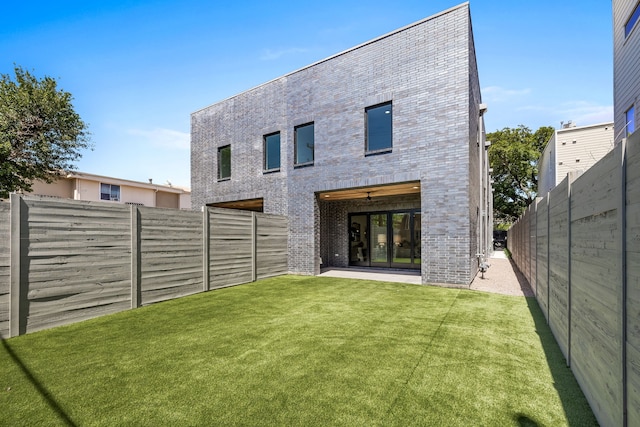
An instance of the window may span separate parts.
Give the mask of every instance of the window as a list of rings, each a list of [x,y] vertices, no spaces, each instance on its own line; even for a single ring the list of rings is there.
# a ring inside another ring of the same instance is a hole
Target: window
[[[295,149],[295,165],[304,165],[313,164],[314,160],[314,123],[311,123],[299,126],[294,129]]]
[[[633,106],[628,110],[627,110],[625,114],[626,132],[627,137],[635,131],[635,123],[634,108]]]
[[[640,1],[636,6],[634,10],[629,19],[625,25],[625,38],[628,36],[633,29],[636,23],[640,17]]]
[[[120,185],[114,185],[102,183],[100,185],[100,199],[110,201],[120,201]]]
[[[231,175],[231,149],[230,145],[226,145],[228,146],[218,147],[218,180],[225,180],[230,179]]]
[[[392,104],[389,102],[381,105],[369,107],[365,109],[366,117],[366,152],[382,152],[391,150],[392,146]]]
[[[280,134],[281,133],[277,132],[272,134],[266,135],[264,137],[264,171],[276,171],[280,169],[281,146],[280,143]]]

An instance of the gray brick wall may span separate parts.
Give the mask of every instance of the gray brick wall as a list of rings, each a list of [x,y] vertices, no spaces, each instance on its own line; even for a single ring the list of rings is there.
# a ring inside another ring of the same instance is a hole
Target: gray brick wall
[[[265,212],[288,215],[290,224],[289,247],[291,272],[305,274],[318,274],[321,260],[339,265],[346,264],[346,234],[340,243],[339,229],[345,230],[347,214],[361,208],[357,202],[334,208],[317,201],[315,193],[321,191],[420,180],[421,199],[407,202],[422,209],[422,247],[428,248],[422,261],[423,282],[468,284],[474,274],[476,197],[470,189],[476,184],[473,155],[477,149],[477,125],[479,89],[468,4],[464,4],[193,113],[192,118],[192,197],[194,208],[209,203],[263,197]],[[393,151],[382,155],[365,156],[365,108],[386,101],[393,101]],[[315,161],[313,166],[294,168],[293,130],[295,125],[315,122]],[[275,131],[281,131],[282,165],[281,172],[262,174],[262,135]],[[217,182],[217,147],[231,144],[232,172],[230,181]],[[336,214],[334,224],[325,217]]]

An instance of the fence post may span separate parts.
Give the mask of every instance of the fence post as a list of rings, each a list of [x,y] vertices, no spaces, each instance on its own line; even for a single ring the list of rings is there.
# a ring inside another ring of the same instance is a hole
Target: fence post
[[[130,205],[131,221],[131,225],[130,229],[131,237],[131,308],[136,308],[141,306],[141,252],[140,243],[141,239],[140,234],[140,215],[138,207],[135,205]]]
[[[622,425],[626,427],[628,424],[628,383],[627,360],[627,336],[628,332],[627,325],[627,250],[626,246],[627,242],[627,209],[626,202],[627,178],[626,174],[627,164],[627,144],[625,137],[620,144],[621,148],[620,182],[621,188],[620,193],[619,218],[621,238],[620,240],[621,268],[621,279],[622,283],[621,296],[621,315],[622,337],[621,341],[622,349],[622,408],[623,412],[622,417]]]
[[[26,319],[28,311],[28,303],[27,294],[28,290],[27,273],[23,268],[27,248],[22,246],[22,235],[23,229],[27,221],[25,206],[21,196],[17,194],[10,194],[10,243],[11,247],[10,256],[10,275],[9,336],[11,337],[21,335],[26,333]]]
[[[568,173],[567,180],[567,252],[567,265],[568,269],[567,274],[567,350],[567,366],[571,367],[572,363],[571,359],[572,347],[571,339],[572,331],[572,262],[571,256],[572,226],[571,215],[572,189],[572,185],[579,173],[572,171]]]
[[[252,282],[257,280],[257,234],[258,233],[257,226],[257,221],[256,212],[252,212],[252,235],[251,250],[252,266],[251,264],[252,272]]]
[[[210,290],[210,225],[209,210],[207,206],[202,206],[203,220],[203,261],[203,291],[205,292]]]
[[[546,217],[547,215],[546,224],[547,229],[546,232],[547,237],[546,242],[546,257],[547,261],[546,278],[547,303],[546,305],[547,311],[546,315],[547,323],[550,324],[550,296],[551,292],[550,275],[550,236],[551,238],[550,230],[551,232],[550,221],[551,217],[550,212],[550,193],[548,192],[545,199],[546,207]]]

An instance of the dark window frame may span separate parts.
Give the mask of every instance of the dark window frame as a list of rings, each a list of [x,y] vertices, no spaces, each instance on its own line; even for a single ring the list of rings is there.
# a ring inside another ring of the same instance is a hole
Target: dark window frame
[[[281,133],[282,132],[278,131],[263,135],[263,173],[267,173],[278,172],[281,170],[281,162],[282,144]],[[268,139],[278,134],[278,150],[277,167],[268,168]]]
[[[224,146],[218,147],[218,162],[217,181],[226,181],[231,179],[231,146],[232,145],[228,144]],[[227,149],[229,150],[229,162],[228,169],[229,171],[228,176],[222,176],[222,152]]]
[[[640,19],[640,0],[636,5],[625,24],[624,28],[625,38],[626,39],[636,26],[636,25]]]
[[[369,106],[365,108],[365,156],[381,154],[392,152],[393,148],[393,101],[388,101],[378,104]],[[388,106],[390,107],[390,121],[391,119],[390,128],[391,126],[390,132],[389,145],[381,148],[373,149],[374,150],[369,149],[369,145],[371,138],[369,134],[370,116],[369,111],[376,110]]]
[[[301,124],[294,127],[294,168],[299,167],[310,166],[314,164],[315,158],[315,122],[309,122],[307,123]],[[311,148],[312,160],[310,161],[302,162],[298,163],[298,133],[299,129],[304,128],[309,126],[313,126],[313,143]]]

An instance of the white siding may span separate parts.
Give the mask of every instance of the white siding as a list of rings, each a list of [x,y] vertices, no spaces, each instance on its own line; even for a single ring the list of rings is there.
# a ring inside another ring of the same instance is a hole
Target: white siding
[[[637,131],[640,114],[640,79],[639,75],[640,65],[640,21],[625,39],[624,27],[639,0],[613,0],[614,48],[614,117],[616,132],[616,142],[620,141],[625,135],[625,113],[631,106],[635,106],[635,122]]]
[[[556,169],[555,184],[559,183],[566,177],[569,172],[583,172],[591,167],[613,149],[613,123],[609,123],[601,125],[591,126],[558,130],[556,133],[557,142]]]
[[[556,163],[555,159],[556,153],[556,134],[554,133],[547,144],[543,152],[539,161],[539,170],[538,174],[539,178],[538,189],[538,195],[543,198],[556,184],[555,175],[556,177]]]
[[[564,179],[570,171],[582,173],[591,167],[613,149],[614,130],[612,122],[600,124],[556,130],[544,150],[539,161],[539,174],[538,195],[543,197]]]

